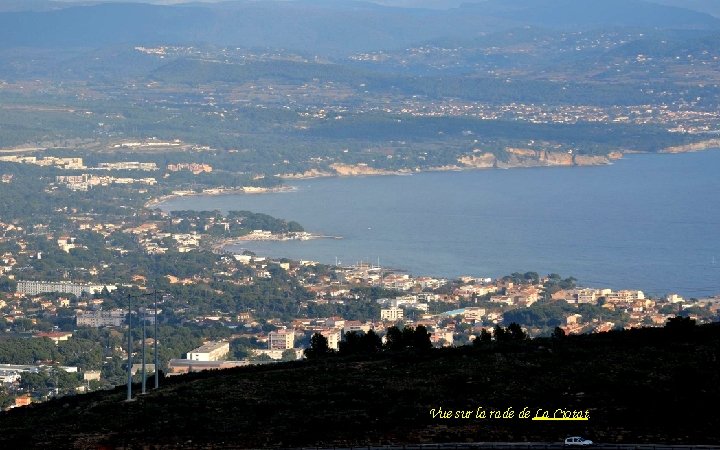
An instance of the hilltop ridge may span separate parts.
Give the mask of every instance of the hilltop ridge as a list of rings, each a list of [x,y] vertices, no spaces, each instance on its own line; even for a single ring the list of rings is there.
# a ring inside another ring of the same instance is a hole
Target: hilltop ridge
[[[351,357],[331,357],[324,359],[199,373],[163,380],[162,387],[130,403],[123,402],[124,386],[112,391],[64,398],[3,413],[0,443],[5,449],[21,444],[36,448],[121,446],[167,448],[236,448],[367,445],[446,442],[513,441],[559,442],[565,435],[582,434],[599,443],[652,443],[715,444],[720,441],[720,417],[712,410],[720,401],[720,324],[706,326],[632,330],[520,342],[433,350],[425,353],[410,351]],[[535,421],[517,417],[526,406],[534,417],[538,411],[580,411],[589,421],[559,422]],[[478,410],[514,411],[514,419],[475,419]],[[441,408],[445,411],[473,411],[472,419],[441,419],[431,414]]]

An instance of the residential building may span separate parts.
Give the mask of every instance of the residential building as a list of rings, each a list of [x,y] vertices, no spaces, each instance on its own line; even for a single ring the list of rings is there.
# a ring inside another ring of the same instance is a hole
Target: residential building
[[[283,330],[274,331],[269,333],[268,344],[268,348],[271,350],[281,350],[292,349],[294,346],[294,340],[295,336],[293,330],[287,330],[283,329]]]
[[[392,308],[381,309],[380,319],[384,321],[396,321],[401,319],[404,317],[404,313],[403,309],[396,307],[390,307]]]
[[[251,361],[198,361],[187,359],[171,359],[168,364],[169,373],[166,376],[178,375],[191,372],[196,372],[206,370],[215,370],[236,367],[240,367],[250,365]]]
[[[47,338],[53,341],[56,345],[62,341],[67,341],[74,334],[71,332],[41,332],[33,334],[33,337],[38,338]]]
[[[450,330],[437,330],[431,334],[430,339],[434,346],[443,346],[445,347],[452,346],[454,342],[453,332]]]
[[[110,170],[136,170],[153,171],[158,170],[157,165],[153,162],[146,163],[138,162],[117,162],[113,163],[99,163],[98,166],[99,169]]]
[[[341,340],[341,335],[340,330],[336,329],[326,329],[320,331],[320,334],[324,336],[327,339],[329,348],[335,350],[339,350],[339,343]]]
[[[371,328],[371,324],[366,324],[359,321],[346,321],[343,328],[343,335],[350,332],[365,333],[369,332]]]
[[[107,326],[112,326],[117,327],[122,325],[126,319],[126,311],[119,309],[113,309],[111,310],[102,310],[82,311],[78,311],[76,315],[77,326],[86,326],[96,328]]]
[[[217,341],[210,341],[197,348],[187,353],[187,359],[194,361],[220,361],[228,355],[230,351],[230,346],[229,342]]]
[[[18,281],[16,291],[26,295],[38,295],[44,293],[58,292],[71,294],[80,297],[84,292],[91,295],[100,292],[105,288],[109,291],[115,290],[117,286],[107,285],[109,286],[74,283],[66,281],[51,282],[45,281]]]
[[[85,371],[83,374],[83,380],[86,381],[100,381],[101,377],[101,371],[97,370],[88,370],[90,371]]]

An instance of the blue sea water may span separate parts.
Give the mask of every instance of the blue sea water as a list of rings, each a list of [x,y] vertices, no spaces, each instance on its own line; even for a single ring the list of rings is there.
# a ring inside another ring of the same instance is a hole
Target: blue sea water
[[[464,275],[497,277],[514,272],[558,273],[578,278],[584,286],[638,289],[657,295],[674,292],[693,298],[720,293],[720,151],[673,155],[630,155],[610,166],[440,172],[398,176],[316,179],[294,182],[295,192],[254,195],[224,195],[175,199],[162,204],[163,210],[250,210],[300,222],[308,231],[344,237],[340,240],[325,240],[246,243],[243,247],[263,255],[348,264],[364,261],[409,271],[414,274],[453,277]]]

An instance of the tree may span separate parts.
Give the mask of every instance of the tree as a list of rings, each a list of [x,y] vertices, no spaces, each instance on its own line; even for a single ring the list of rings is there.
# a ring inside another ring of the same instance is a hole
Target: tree
[[[415,337],[415,333],[414,329],[408,326],[405,326],[402,331],[402,338],[403,348],[406,348],[411,346],[414,341]]]
[[[565,331],[561,328],[559,327],[555,327],[555,329],[554,329],[551,337],[556,340],[560,340],[565,339],[566,335]]]
[[[526,272],[523,276],[525,280],[527,280],[533,283],[534,284],[538,284],[540,278],[538,273],[536,272]]]
[[[281,360],[284,361],[293,361],[297,360],[297,355],[294,349],[286,349],[282,354]]]
[[[96,370],[101,368],[103,363],[103,351],[102,347],[98,345],[98,341],[94,341],[80,338],[75,338],[59,343],[57,348],[61,356],[61,362],[66,365],[77,366],[84,370]]]
[[[409,348],[420,350],[426,350],[432,348],[432,344],[430,339],[430,335],[425,326],[420,325],[414,329],[408,326],[404,327],[401,332],[397,326],[390,327],[387,331],[385,349],[389,351],[400,351]]]
[[[492,339],[492,335],[491,334],[488,330],[483,328],[480,333],[480,334],[473,342],[473,346],[478,347],[482,345],[490,343]]]
[[[4,409],[13,404],[15,402],[14,401],[13,397],[9,394],[7,390],[4,386],[0,386],[0,410]]]
[[[341,355],[347,355],[356,354],[360,352],[361,346],[361,333],[354,331],[345,333],[343,341],[339,343],[339,351]]]
[[[372,330],[367,333],[354,331],[346,333],[344,339],[340,344],[340,354],[344,355],[361,354],[369,354],[376,353],[382,349],[382,342],[380,337]]]
[[[504,342],[508,340],[508,334],[505,328],[504,328],[499,325],[495,325],[493,334],[496,342]]]
[[[370,330],[361,337],[362,349],[363,353],[376,353],[382,349],[382,341],[379,335],[373,330]]]
[[[485,343],[490,343],[492,339],[492,335],[491,332],[486,329],[483,328],[481,331],[480,336],[481,341]]]
[[[516,341],[522,341],[528,338],[527,334],[525,333],[520,325],[514,322],[508,326],[507,331],[508,336],[509,340]]]
[[[315,333],[311,338],[310,343],[310,347],[304,350],[304,354],[307,359],[316,359],[321,358],[327,356],[331,353],[331,349],[329,348],[328,341],[326,337],[319,333]]]
[[[430,334],[424,325],[418,325],[414,332],[412,347],[418,350],[428,350],[432,348],[432,343],[430,339]]]
[[[666,323],[665,328],[671,336],[677,339],[679,338],[681,339],[686,338],[691,335],[696,325],[696,321],[688,317],[677,316],[668,319]]]
[[[696,321],[689,317],[675,316],[677,317],[668,318],[665,327],[672,330],[685,330],[692,329],[696,325]]]
[[[390,351],[398,351],[402,350],[406,347],[403,342],[403,333],[397,326],[393,326],[387,329],[386,338],[385,348]]]

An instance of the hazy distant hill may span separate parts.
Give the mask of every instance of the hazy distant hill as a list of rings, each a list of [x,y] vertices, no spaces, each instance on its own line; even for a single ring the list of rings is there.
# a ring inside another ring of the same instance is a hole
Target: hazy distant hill
[[[600,2],[589,0],[491,0],[447,10],[412,9],[382,6],[374,3],[303,0],[299,1],[245,1],[175,6],[162,6],[142,4],[103,4],[92,6],[77,6],[56,10],[0,12],[0,41],[5,48],[16,46],[62,47],[71,46],[100,46],[120,43],[137,44],[184,44],[193,43],[284,48],[305,52],[340,53],[378,49],[392,49],[439,38],[467,38],[488,32],[530,25],[562,29],[584,29],[620,26],[683,29],[720,29],[720,19],[698,12],[639,1],[611,0]]]
[[[140,3],[160,5],[195,4],[206,3],[220,3],[229,0],[96,0],[1,0],[0,5],[0,11],[17,11],[46,10],[63,8],[75,5],[87,5],[103,3]],[[366,0],[371,3],[386,6],[405,8],[419,8],[440,10],[453,8],[457,8],[464,4],[477,3],[485,3],[490,0]],[[678,7],[706,13],[720,17],[720,3],[716,0],[645,0],[651,3]],[[348,3],[355,0],[335,0],[339,3],[344,1]]]
[[[716,0],[650,0],[651,2],[660,4],[676,6],[703,12],[711,14],[720,17],[720,3]]]
[[[388,6],[392,6],[414,8],[422,8],[445,9],[458,7],[464,4],[475,3],[483,3],[489,0],[370,0],[376,3]],[[679,7],[710,14],[720,17],[720,3],[716,0],[646,0],[650,3]]]
[[[717,27],[720,21],[703,13],[681,8],[654,4],[639,0],[604,0],[600,2],[595,0],[488,0],[487,2],[466,4],[460,9],[464,11],[480,11],[495,17],[510,19],[522,24],[565,29],[586,29],[618,26],[631,27],[701,29]]]
[[[49,0],[0,0],[0,12],[21,11],[45,11],[61,9],[73,6],[73,3],[62,3]]]

